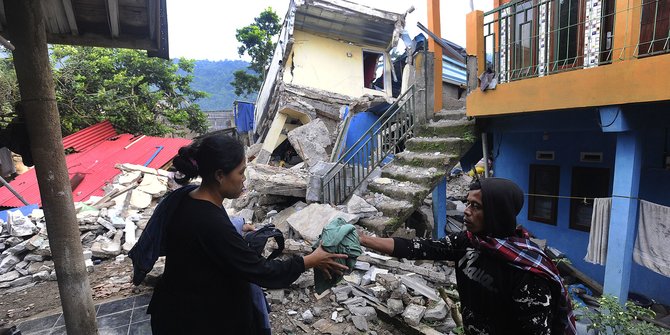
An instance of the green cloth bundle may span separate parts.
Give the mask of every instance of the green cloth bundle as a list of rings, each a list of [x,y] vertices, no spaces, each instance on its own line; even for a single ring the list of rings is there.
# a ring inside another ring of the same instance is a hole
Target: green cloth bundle
[[[319,238],[311,248],[317,249],[320,243],[324,250],[331,253],[344,254],[348,255],[348,259],[337,259],[336,261],[349,267],[347,273],[351,273],[355,266],[357,257],[362,254],[359,238],[354,225],[346,223],[344,219],[337,217],[330,221],[324,228]],[[343,275],[331,274],[331,279],[326,278],[322,271],[315,269],[314,273],[315,283],[315,291],[319,294],[336,285],[342,279]]]

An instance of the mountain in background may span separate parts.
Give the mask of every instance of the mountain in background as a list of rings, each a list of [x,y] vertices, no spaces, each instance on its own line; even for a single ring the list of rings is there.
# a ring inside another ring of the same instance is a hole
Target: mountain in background
[[[235,95],[234,89],[230,83],[234,78],[233,73],[238,70],[246,69],[249,63],[241,60],[226,60],[220,61],[196,60],[193,76],[192,88],[206,92],[210,95],[208,98],[201,99],[196,102],[200,105],[201,110],[205,112],[209,111],[232,110],[234,100],[239,100],[255,102],[256,95],[239,97]]]

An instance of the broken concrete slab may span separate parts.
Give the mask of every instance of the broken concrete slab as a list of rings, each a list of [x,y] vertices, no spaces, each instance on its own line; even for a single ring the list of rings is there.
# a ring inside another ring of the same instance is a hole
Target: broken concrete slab
[[[424,296],[434,301],[439,301],[441,300],[438,295],[433,288],[429,287],[421,282],[416,276],[402,275],[400,278],[403,284],[415,292]]]
[[[443,320],[447,315],[448,310],[445,301],[441,301],[436,304],[436,305],[432,307],[427,309],[425,314],[424,316],[424,320],[432,322],[437,321]]]
[[[332,144],[329,131],[324,122],[320,119],[315,119],[308,123],[292,130],[288,132],[288,139],[291,144],[298,154],[309,167],[313,166],[322,161],[329,161],[329,153]]]
[[[249,188],[254,190],[259,193],[264,194],[271,194],[304,198],[306,193],[307,185],[307,172],[303,170],[294,170],[262,164],[250,164],[247,169],[248,173],[248,182]]]
[[[408,324],[412,326],[418,326],[426,311],[426,307],[418,305],[410,304],[405,310],[402,314],[403,320]]]
[[[281,231],[285,238],[288,238],[289,230],[289,225],[287,219],[292,215],[297,212],[295,207],[291,206],[286,208],[275,215],[271,217],[269,222],[274,225],[278,229]]]
[[[357,329],[360,331],[367,332],[369,328],[368,329],[368,324],[366,318],[362,316],[355,315],[351,317],[351,320],[355,327]]]
[[[10,254],[0,261],[0,275],[4,274],[10,271],[16,264],[20,262],[19,258],[15,256]]]
[[[352,306],[348,306],[349,311],[354,315],[360,316],[364,317],[367,321],[373,321],[377,320],[377,314],[375,308],[367,306],[366,307]]]
[[[30,236],[36,233],[37,229],[36,225],[27,217],[17,210],[18,211],[9,211],[7,218],[8,219],[7,223],[9,234],[16,237],[23,237]]]
[[[317,163],[309,169],[309,174],[307,186],[306,193],[305,197],[308,202],[320,202],[322,199],[322,180],[327,173],[337,164],[332,162],[322,161]]]
[[[151,195],[155,198],[163,196],[167,191],[168,178],[151,174],[144,174],[142,180],[140,184],[136,189]]]
[[[348,223],[355,223],[358,219],[358,216],[338,211],[329,205],[323,204],[318,204],[314,203],[299,211],[287,218],[287,220],[291,228],[299,234],[302,238],[311,243],[314,243],[322,232],[324,227],[333,219],[337,217],[341,217]]]
[[[388,299],[387,302],[387,307],[390,315],[393,316],[400,314],[404,311],[404,305],[401,299]]]
[[[355,214],[364,217],[374,216],[378,211],[377,209],[362,198],[355,194],[353,194],[347,203],[347,212],[351,214]]]
[[[137,209],[143,209],[148,207],[151,205],[153,197],[151,194],[141,191],[138,189],[131,190],[130,207]],[[126,194],[123,194],[119,197],[123,197],[124,202]]]
[[[0,282],[7,282],[12,281],[20,277],[22,275],[17,271],[10,271],[2,275],[0,275]]]

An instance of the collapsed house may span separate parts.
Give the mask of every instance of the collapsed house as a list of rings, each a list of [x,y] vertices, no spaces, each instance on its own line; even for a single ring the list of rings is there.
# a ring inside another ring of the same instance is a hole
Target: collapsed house
[[[263,145],[255,161],[267,165],[273,152],[287,137],[287,133],[299,126],[317,119],[322,120],[332,140],[341,118],[340,109],[364,95],[388,98],[392,96],[392,82],[400,79],[393,73],[389,51],[396,45],[401,31],[404,26],[405,14],[398,14],[367,7],[347,1],[298,0],[291,1],[267,75],[256,104],[255,133]]]

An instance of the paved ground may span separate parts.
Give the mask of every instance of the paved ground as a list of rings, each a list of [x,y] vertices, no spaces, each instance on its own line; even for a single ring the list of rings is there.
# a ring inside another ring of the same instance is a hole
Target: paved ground
[[[152,294],[144,294],[104,303],[96,305],[96,317],[100,335],[136,335],[151,334],[150,316],[145,313]],[[25,335],[66,334],[64,320],[61,312],[52,315],[24,321],[18,325],[18,329]]]

